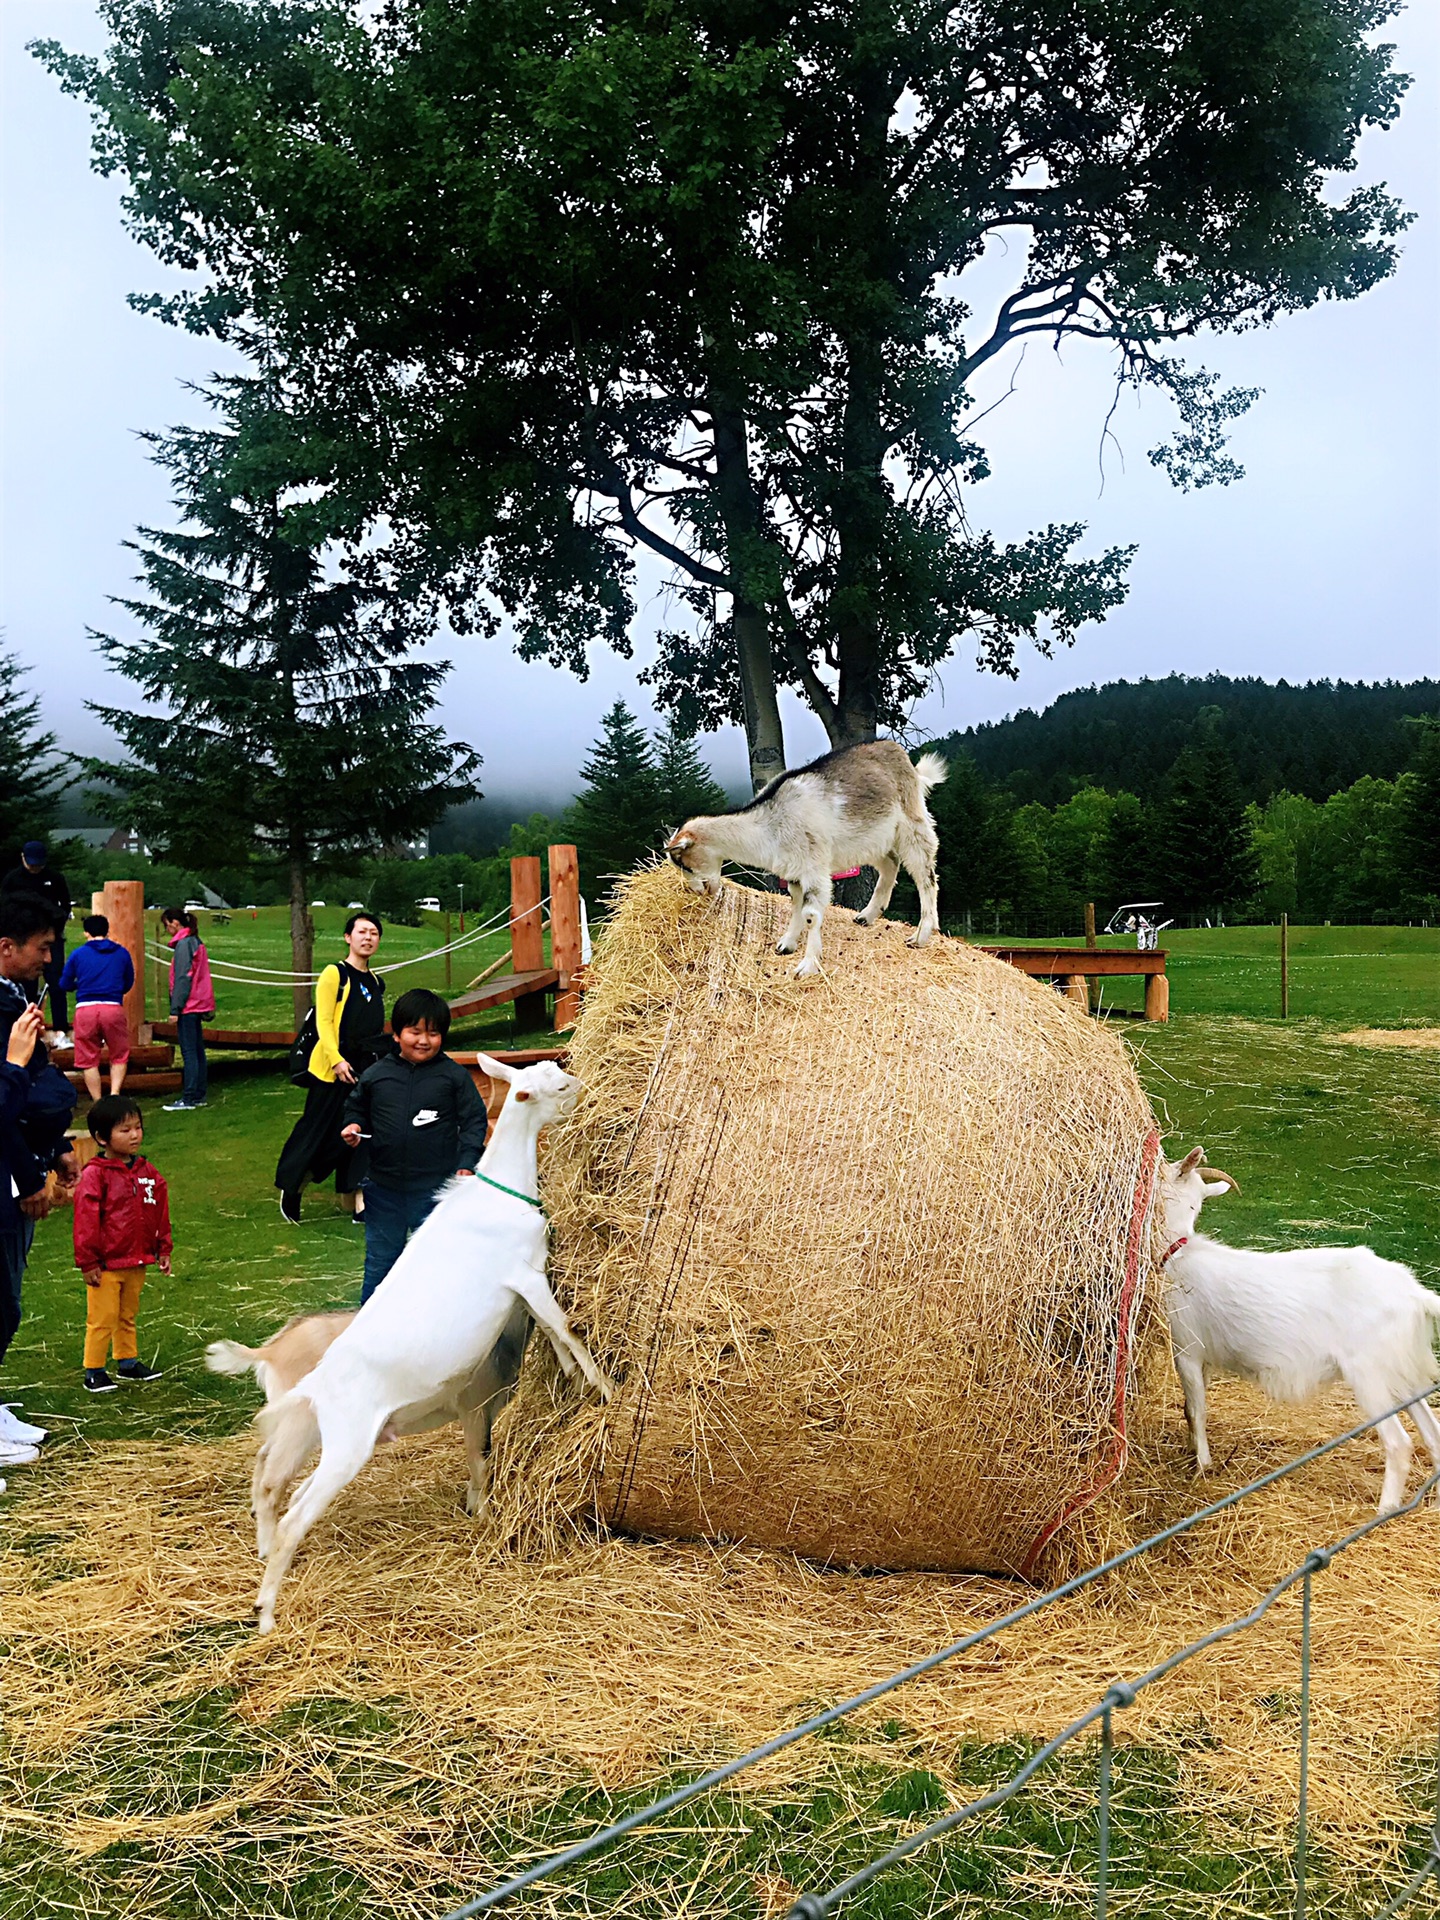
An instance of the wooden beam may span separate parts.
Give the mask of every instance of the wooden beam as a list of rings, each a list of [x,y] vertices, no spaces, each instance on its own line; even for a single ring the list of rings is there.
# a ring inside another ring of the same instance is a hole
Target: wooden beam
[[[124,1000],[127,1027],[132,1044],[140,1042],[145,1021],[145,975],[144,883],[140,881],[106,881],[103,891],[103,904],[99,909],[109,921],[109,937],[129,952],[135,973],[134,984]]]
[[[511,859],[511,938],[515,980],[541,973],[545,968],[541,906],[541,863],[537,856],[522,856]],[[556,984],[557,975],[537,989],[533,988],[504,996],[514,1000],[517,1030],[547,1025],[544,986]]]
[[[556,996],[554,1026],[557,1031],[568,1030],[575,1025],[580,1013],[580,992],[571,984],[581,967],[580,900],[577,849],[572,845],[553,845],[547,848],[551,902],[551,959],[560,977],[560,990]]]

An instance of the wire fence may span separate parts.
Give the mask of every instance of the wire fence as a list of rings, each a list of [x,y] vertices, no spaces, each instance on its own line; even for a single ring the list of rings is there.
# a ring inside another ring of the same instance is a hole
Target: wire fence
[[[902,1861],[1015,1798],[1039,1772],[1092,1728],[1099,1727],[1099,1765],[1095,1815],[1097,1842],[1093,1911],[1097,1920],[1106,1920],[1110,1905],[1114,1716],[1134,1704],[1139,1694],[1194,1658],[1256,1625],[1288,1594],[1300,1589],[1301,1627],[1297,1822],[1293,1852],[1294,1920],[1305,1920],[1311,1877],[1309,1818],[1313,1580],[1345,1552],[1381,1529],[1415,1512],[1440,1485],[1438,1464],[1411,1499],[1311,1552],[1244,1613],[1176,1650],[1144,1674],[1116,1681],[1105,1694],[1037,1750],[1001,1785],[919,1829],[845,1879],[799,1895],[787,1912],[787,1920],[823,1920]],[[774,1755],[958,1657],[1345,1446],[1437,1391],[1435,1384],[1279,1467],[947,1646],[530,1867],[450,1912],[445,1920],[465,1920],[498,1909],[528,1889],[595,1855]],[[1405,1913],[1432,1882],[1440,1890],[1440,1725],[1437,1718],[1436,1772],[1428,1855],[1370,1920]]]
[[[539,910],[542,926],[550,923],[549,907],[551,896],[547,893],[536,906],[517,916],[507,907],[445,945],[414,955],[385,962],[383,972],[389,974],[452,954],[486,939],[499,931],[509,931]],[[210,962],[211,976],[229,983],[250,986],[313,984],[319,977],[318,972],[297,972],[287,969],[264,968],[225,958],[217,959],[212,956]],[[147,957],[166,966],[172,957],[169,948],[152,941],[146,943]]]

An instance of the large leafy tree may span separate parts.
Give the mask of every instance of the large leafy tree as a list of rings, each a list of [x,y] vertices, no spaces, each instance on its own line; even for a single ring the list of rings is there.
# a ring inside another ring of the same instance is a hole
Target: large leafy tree
[[[0,861],[12,866],[24,841],[45,831],[53,815],[57,788],[56,736],[40,724],[41,703],[38,695],[27,695],[22,683],[28,671],[14,652],[0,649]]]
[[[1025,637],[1047,651],[1123,597],[1126,551],[1077,559],[1080,526],[1056,525],[1006,545],[974,525],[974,491],[988,467],[969,425],[975,376],[1015,342],[1081,337],[1113,355],[1117,380],[1168,392],[1180,427],[1152,456],[1181,487],[1233,479],[1224,426],[1251,400],[1177,358],[1175,343],[1364,291],[1391,270],[1402,215],[1380,189],[1329,196],[1363,129],[1394,117],[1402,86],[1373,37],[1391,0],[835,0],[385,0],[102,0],[113,44],[98,61],[41,49],[64,84],[96,109],[99,166],[128,175],[131,226],[172,266],[203,273],[197,290],[148,304],[191,327],[280,340],[319,410],[347,435],[354,474],[394,532],[396,565],[463,624],[515,619],[521,650],[580,670],[596,638],[627,650],[633,556],[646,550],[669,565],[691,619],[664,637],[652,684],[686,729],[744,718],[757,783],[783,761],[776,685],[797,686],[838,744],[899,723],[937,665],[961,645],[1007,674]],[[992,319],[971,315],[967,277],[1003,238],[1014,276]]]
[[[132,708],[89,702],[129,750],[123,762],[90,761],[88,771],[125,796],[130,814],[153,845],[179,864],[205,867],[272,858],[287,876],[294,970],[309,973],[314,945],[308,903],[317,863],[408,839],[434,823],[447,806],[472,797],[478,758],[468,747],[449,742],[428,716],[447,665],[413,657],[424,630],[373,557],[342,567],[336,557],[356,532],[354,507],[327,479],[328,451],[298,431],[277,383],[269,378],[230,381],[216,391],[219,424],[151,436],[156,461],[171,477],[180,524],[172,529],[142,528],[136,551],[144,594],[118,600],[137,630],[125,636],[94,635],[109,664],[133,683],[143,701]],[[296,982],[297,1022],[308,1004],[308,987]]]

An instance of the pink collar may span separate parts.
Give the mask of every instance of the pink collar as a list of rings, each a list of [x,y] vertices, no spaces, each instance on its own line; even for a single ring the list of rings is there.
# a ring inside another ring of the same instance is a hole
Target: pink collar
[[[1170,1245],[1159,1264],[1163,1268],[1170,1260],[1175,1253],[1188,1242],[1189,1235],[1179,1237]]]

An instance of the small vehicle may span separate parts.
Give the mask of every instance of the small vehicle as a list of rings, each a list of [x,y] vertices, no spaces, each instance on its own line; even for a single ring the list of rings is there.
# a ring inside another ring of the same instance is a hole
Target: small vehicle
[[[415,905],[420,911],[441,912],[441,907],[438,898],[431,896],[427,896],[416,900]]]
[[[347,911],[365,908],[366,902],[359,900],[353,900],[346,903]]]
[[[184,911],[188,913],[199,912],[203,912],[208,910],[203,902],[191,899],[184,902]]]
[[[1106,935],[1130,932],[1135,933],[1138,951],[1155,951],[1159,932],[1174,924],[1172,918],[1161,921],[1151,916],[1163,911],[1163,902],[1154,901],[1121,904],[1103,930]]]
[[[319,907],[323,908],[326,904],[323,899],[314,899],[309,903],[311,907]]]

